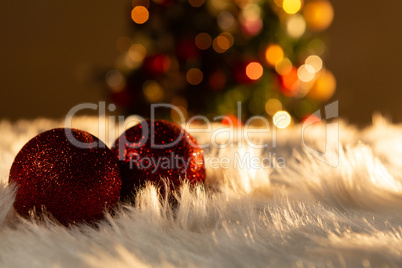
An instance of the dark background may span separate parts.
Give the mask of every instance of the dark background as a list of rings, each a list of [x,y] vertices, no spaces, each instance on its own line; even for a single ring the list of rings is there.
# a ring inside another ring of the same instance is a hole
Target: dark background
[[[128,33],[129,1],[80,1],[76,0],[61,2],[46,0],[25,1],[3,0],[0,9],[1,58],[0,71],[0,118],[16,119],[43,116],[55,118],[62,118],[75,105],[82,102],[97,102],[106,98],[100,87],[90,78],[96,73],[113,66],[118,54],[115,41],[121,36]],[[340,116],[355,124],[362,125],[370,123],[373,112],[377,111],[397,122],[402,122],[402,110],[399,105],[402,95],[402,86],[400,81],[402,36],[400,34],[402,1],[387,0],[381,1],[353,0],[355,1],[332,1],[335,9],[335,19],[328,31],[330,55],[325,62],[327,66],[336,75],[338,86],[334,98],[339,100]]]

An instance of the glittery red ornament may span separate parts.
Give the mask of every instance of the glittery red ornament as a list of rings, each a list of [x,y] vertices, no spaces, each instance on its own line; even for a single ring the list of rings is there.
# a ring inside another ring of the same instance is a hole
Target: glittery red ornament
[[[11,168],[9,182],[18,185],[14,207],[18,213],[24,216],[29,216],[29,210],[34,209],[40,213],[44,207],[49,214],[49,212],[61,223],[66,225],[70,223],[87,222],[102,219],[104,210],[112,208],[119,200],[122,182],[117,160],[111,151],[97,138],[87,132],[74,129],[59,129],[51,130],[38,135],[28,142],[17,155]]]
[[[180,185],[182,180],[186,179],[192,184],[205,181],[205,176],[204,155],[203,151],[192,136],[176,124],[161,120],[146,120],[127,130],[117,139],[112,149],[119,159],[120,168],[122,173],[122,191],[121,195],[123,199],[128,197],[139,187],[143,185],[146,181],[150,181],[159,186],[163,185],[161,178],[166,179],[172,188]]]

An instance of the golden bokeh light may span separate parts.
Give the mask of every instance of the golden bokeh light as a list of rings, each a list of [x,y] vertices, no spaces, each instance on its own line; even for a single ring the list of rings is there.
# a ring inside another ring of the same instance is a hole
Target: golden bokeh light
[[[186,108],[187,108],[188,103],[186,99],[185,98],[180,96],[177,96],[172,99],[171,103],[176,106],[182,106]]]
[[[245,20],[249,20],[253,21],[259,19],[261,14],[261,10],[259,6],[256,4],[251,4],[246,7],[248,8],[243,9],[242,12],[242,16]]]
[[[157,102],[162,100],[164,95],[164,93],[162,87],[155,81],[152,80],[145,82],[143,86],[143,92],[145,96],[149,102]]]
[[[201,70],[197,68],[192,68],[187,71],[186,78],[187,82],[192,85],[197,85],[201,83],[203,79],[203,74]]]
[[[230,46],[230,42],[227,37],[221,35],[216,38],[217,42],[217,45],[223,50],[227,50]]]
[[[275,65],[275,69],[277,73],[281,75],[285,75],[291,72],[293,66],[291,61],[287,58],[283,58],[282,60],[278,61]]]
[[[286,96],[291,97],[295,96],[298,93],[300,85],[300,81],[298,78],[298,72],[296,68],[292,66],[292,70],[288,73],[282,76],[282,80],[283,88],[284,86],[283,92]]]
[[[224,33],[222,33],[213,40],[213,49],[218,53],[223,53],[227,51],[233,44],[234,40],[233,36],[230,33],[226,32]]]
[[[137,6],[135,7],[134,7],[131,13],[131,17],[134,22],[138,24],[142,24],[146,22],[148,20],[149,16],[149,12],[146,7],[142,6]]]
[[[138,62],[142,62],[146,55],[146,49],[143,45],[139,44],[133,44],[129,49],[128,54],[130,59],[135,62],[138,63]]]
[[[261,78],[263,74],[263,68],[261,64],[257,62],[250,62],[246,67],[246,73],[247,77],[251,79],[252,80],[257,80]]]
[[[198,48],[202,50],[206,50],[207,49],[211,46],[212,40],[211,36],[207,33],[199,33],[195,38],[195,43]]]
[[[171,117],[173,121],[179,124],[181,124],[183,119],[184,121],[187,117],[187,109],[185,107],[181,106],[176,106],[176,107],[179,111],[175,110],[177,109],[172,109],[171,112]]]
[[[228,30],[232,28],[235,25],[236,21],[234,17],[231,12],[227,11],[224,11],[220,13],[217,18],[217,22],[220,28],[224,30]]]
[[[284,58],[284,52],[282,48],[277,44],[272,44],[268,46],[265,52],[265,58],[267,62],[270,66],[274,66],[280,61]]]
[[[296,14],[298,15],[293,15],[288,18],[286,26],[289,36],[294,37],[292,38],[297,38],[301,37],[304,33],[306,29],[306,24],[305,20],[303,16]]]
[[[268,100],[265,105],[265,110],[268,114],[272,116],[279,111],[282,110],[282,103],[277,99],[273,99],[275,98]]]
[[[301,0],[284,0],[282,4],[282,6],[285,12],[289,14],[294,14],[298,12],[301,8],[302,5]]]
[[[229,42],[229,49],[234,43],[234,38],[232,34],[228,32],[224,32],[219,35],[222,36],[226,37]]]
[[[125,79],[121,72],[117,70],[111,70],[106,73],[105,78],[107,84],[113,92],[119,92],[123,90],[126,83]]]
[[[312,67],[315,73],[319,72],[322,68],[323,66],[323,62],[320,57],[316,55],[311,55],[313,56],[309,56],[305,61],[305,64]]]
[[[205,0],[189,0],[187,1],[191,4],[190,5],[194,7],[198,7],[202,6],[205,2]]]
[[[334,12],[333,8],[331,4],[328,0],[313,0],[308,2],[307,2],[303,10],[303,14],[306,20],[307,26],[309,28],[316,31],[320,31],[324,30],[330,26],[333,20],[334,16]]]
[[[273,120],[274,125],[278,128],[283,129],[289,126],[291,122],[291,117],[289,113],[285,111],[279,111],[274,115]]]
[[[316,80],[313,86],[308,94],[309,97],[315,100],[321,101],[325,101],[331,98],[335,91],[336,87],[336,80],[334,76],[330,71],[326,70],[322,70],[319,74],[319,76]]]
[[[315,76],[315,71],[313,67],[309,65],[302,65],[298,68],[298,72],[297,72],[299,80],[303,82],[309,82],[313,80]]]

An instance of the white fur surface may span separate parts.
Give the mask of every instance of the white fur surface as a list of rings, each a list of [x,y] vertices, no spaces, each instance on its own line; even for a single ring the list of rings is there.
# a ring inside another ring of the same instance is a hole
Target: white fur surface
[[[136,206],[121,206],[116,216],[107,215],[97,228],[82,225],[68,228],[50,222],[40,222],[19,218],[12,209],[15,188],[8,184],[8,173],[15,156],[27,141],[41,132],[56,127],[62,127],[65,122],[42,119],[16,122],[0,121],[0,267],[229,267],[402,267],[402,126],[391,124],[377,116],[371,126],[361,131],[340,121],[340,159],[338,167],[334,168],[321,162],[304,151],[301,141],[300,126],[295,126],[277,133],[276,155],[286,158],[286,169],[207,168],[208,184],[215,187],[215,191],[204,191],[200,186],[191,192],[186,184],[181,190],[178,207],[174,217],[170,206],[157,198],[155,189],[150,185],[137,195]],[[207,157],[216,156],[233,158],[235,153],[243,154],[247,151],[257,157],[264,157],[269,151],[243,148],[227,148],[207,151]],[[96,118],[82,117],[75,120],[73,127],[85,130],[98,136],[98,122]],[[322,129],[313,127],[307,141],[320,147]],[[208,140],[209,136],[197,134],[196,138],[201,142]],[[114,138],[112,134],[105,142],[110,145]],[[270,138],[261,134],[259,138],[263,140]]]

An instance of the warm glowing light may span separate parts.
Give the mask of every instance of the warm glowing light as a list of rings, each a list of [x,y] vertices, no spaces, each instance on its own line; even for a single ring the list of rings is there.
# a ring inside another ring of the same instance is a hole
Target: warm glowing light
[[[201,70],[197,68],[191,68],[191,69],[187,71],[186,78],[189,84],[193,85],[197,85],[201,83],[203,79],[203,74]]]
[[[285,75],[289,73],[292,69],[292,62],[287,58],[283,58],[282,60],[278,61],[275,65],[275,69],[277,73],[281,75]]]
[[[300,81],[298,78],[298,72],[296,68],[292,66],[292,70],[288,73],[282,76],[281,77],[283,86],[283,90],[282,90],[284,94],[285,95],[289,97],[295,96],[298,92],[299,91]]]
[[[234,40],[233,36],[229,33],[225,32],[227,33],[222,33],[214,39],[213,44],[213,48],[216,52],[221,53],[223,53],[230,48],[233,44]]]
[[[171,103],[176,106],[182,106],[186,108],[187,108],[187,104],[188,104],[186,99],[183,97],[177,96],[172,99]]]
[[[234,38],[232,34],[228,32],[224,32],[219,35],[226,37],[229,42],[229,47],[231,47],[234,43]]]
[[[222,50],[226,50],[230,47],[230,43],[228,39],[224,36],[219,36],[215,39],[217,39],[217,44]]]
[[[211,46],[212,40],[211,36],[207,33],[199,33],[195,38],[195,43],[198,48],[202,50],[206,50],[207,49]]]
[[[106,82],[110,88],[113,92],[119,92],[123,90],[125,85],[125,79],[123,75],[117,70],[111,70],[106,73],[105,78]]]
[[[319,76],[316,80],[313,86],[308,94],[309,97],[315,100],[324,101],[325,101],[331,98],[335,91],[336,87],[336,80],[334,76],[330,71],[326,70],[322,70],[319,74]]]
[[[220,28],[224,30],[227,30],[233,27],[236,21],[234,17],[231,12],[225,11],[224,11],[220,13],[217,18],[217,22]]]
[[[332,6],[330,2],[326,0],[314,0],[307,2],[304,8],[303,13],[307,23],[308,27],[313,30],[320,31],[324,30],[330,26],[333,20],[334,16],[334,11]]]
[[[157,102],[162,100],[164,95],[163,89],[161,87],[156,81],[150,80],[152,81],[146,81],[144,84],[143,88],[143,92],[146,97],[148,101],[153,102]]]
[[[314,68],[309,65],[304,65],[300,66],[297,73],[300,80],[300,81],[305,82],[309,82],[313,80],[315,76],[315,72]]]
[[[278,128],[283,129],[289,126],[291,122],[291,117],[289,113],[285,111],[279,111],[274,115],[273,120],[274,125]]]
[[[319,123],[322,123],[321,118],[320,118],[317,116],[313,114],[311,115],[310,115],[306,117],[301,121],[303,121],[303,125],[306,126],[313,125],[318,126],[315,124]],[[320,125],[322,124],[318,124]]]
[[[180,110],[180,114],[177,110],[173,109],[171,109],[171,117],[173,121],[179,124],[182,123],[182,120],[187,118],[187,109],[185,107],[181,106],[176,106],[176,108]],[[183,118],[181,117],[182,115],[183,117]]]
[[[253,20],[248,19],[244,19],[242,22],[243,29],[245,33],[251,36],[254,36],[260,33],[263,27],[263,23],[261,19],[261,18],[258,17],[257,19]]]
[[[142,62],[146,55],[146,49],[143,45],[139,44],[133,44],[129,49],[128,54],[131,60],[135,62]]]
[[[283,0],[274,0],[275,4],[279,7],[282,7],[283,5]]]
[[[266,50],[265,55],[266,60],[269,65],[274,66],[280,61],[283,59],[284,55],[283,49],[278,45],[276,44],[272,44],[268,46]]]
[[[265,110],[268,114],[272,116],[279,111],[282,110],[282,103],[277,99],[270,99],[266,102],[265,106]]]
[[[261,10],[259,6],[256,4],[251,4],[247,6],[248,7],[242,10],[242,15],[244,19],[249,20],[255,20],[259,19],[261,14]]]
[[[191,4],[190,5],[194,7],[198,7],[202,6],[205,2],[205,0],[189,0],[187,1]]]
[[[315,55],[311,55],[313,56],[310,56],[305,60],[305,64],[312,67],[315,73],[319,72],[322,68],[323,67],[323,63],[320,57]]]
[[[302,36],[304,33],[306,29],[306,23],[304,17],[301,15],[293,15],[288,18],[286,26],[287,27],[287,31],[290,36],[294,38],[298,38]]]
[[[285,12],[289,14],[294,14],[298,12],[301,8],[301,1],[299,0],[284,0],[282,6]]]
[[[252,80],[258,80],[263,74],[263,68],[261,64],[257,62],[252,62],[248,64],[246,68],[246,73],[247,77],[251,79]]]
[[[136,23],[138,24],[142,24],[146,22],[147,21],[149,17],[149,13],[147,9],[143,6],[137,6],[135,7],[134,7],[131,13],[132,20]]]

